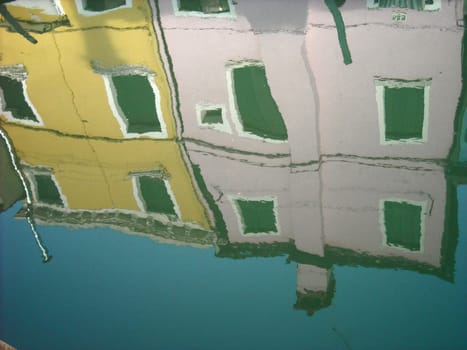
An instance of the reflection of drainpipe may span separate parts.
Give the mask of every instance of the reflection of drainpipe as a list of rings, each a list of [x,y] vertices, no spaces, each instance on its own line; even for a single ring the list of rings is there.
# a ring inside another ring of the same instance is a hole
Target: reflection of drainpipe
[[[13,1],[11,0],[0,0],[0,13],[4,18],[13,28],[13,29],[29,41],[35,45],[38,41],[27,32],[9,12],[4,3]]]
[[[35,240],[41,251],[43,258],[43,262],[45,263],[49,262],[52,258],[52,256],[48,254],[46,247],[43,244],[37,231],[33,218],[33,212],[32,199],[31,192],[29,188],[26,180],[18,165],[18,162],[15,155],[10,141],[4,130],[0,128],[0,135],[5,142],[13,166],[21,181],[24,190],[26,195],[26,204],[27,202],[26,211],[26,217],[29,224],[33,233]]]
[[[345,25],[339,7],[345,3],[345,0],[323,0],[330,11],[334,19],[338,36],[339,43],[342,53],[345,65],[351,64],[352,62],[351,54],[348,45],[345,30]]]

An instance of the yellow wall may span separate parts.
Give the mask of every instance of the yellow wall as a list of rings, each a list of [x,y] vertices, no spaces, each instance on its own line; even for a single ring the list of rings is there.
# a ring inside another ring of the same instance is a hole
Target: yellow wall
[[[132,9],[121,9],[95,16],[87,17],[78,15],[74,0],[62,2],[67,16],[71,23],[71,27],[60,27],[51,32],[43,34],[34,34],[39,44],[33,45],[16,33],[7,32],[4,28],[0,29],[0,50],[1,56],[0,65],[4,66],[22,64],[26,67],[28,74],[27,82],[29,98],[44,122],[44,127],[72,134],[118,138],[123,136],[118,123],[110,108],[102,76],[94,72],[91,67],[91,61],[98,61],[107,68],[127,64],[144,66],[155,73],[154,79],[161,95],[161,107],[164,120],[167,127],[168,138],[175,138],[176,134],[175,120],[172,111],[170,92],[165,72],[158,53],[159,46],[151,24],[150,10],[145,1],[134,0]]]
[[[197,195],[189,173],[180,153],[179,147],[174,141],[140,139],[120,141],[63,136],[49,131],[9,124],[5,128],[13,141],[19,158],[28,165],[50,168],[56,179],[62,192],[67,199],[69,209],[86,210],[118,209],[135,211],[139,211],[132,184],[132,177],[130,173],[154,170],[162,167],[166,169],[169,175],[169,183],[180,209],[181,221],[194,223],[208,230],[209,224],[204,208]]]
[[[0,124],[8,133],[21,160],[33,166],[45,166],[51,168],[60,187],[67,200],[70,209],[100,210],[105,209],[139,210],[134,194],[130,172],[154,170],[162,165],[170,174],[169,182],[181,212],[181,221],[192,222],[209,229],[208,219],[176,139],[176,128],[168,82],[159,54],[159,47],[152,25],[152,21],[147,1],[133,0],[133,8],[121,9],[88,18],[78,14],[74,1],[61,1],[72,27],[59,27],[48,33],[34,35],[39,43],[34,45],[15,33],[0,29],[0,66],[23,64],[28,72],[27,90],[30,100],[44,122],[44,126],[25,126],[18,122],[8,122],[4,116],[0,116]],[[157,140],[146,137],[125,140],[109,105],[103,78],[92,70],[91,61],[98,61],[105,67],[124,65],[141,65],[155,72],[155,81],[160,93],[162,111],[168,134],[168,140]]]

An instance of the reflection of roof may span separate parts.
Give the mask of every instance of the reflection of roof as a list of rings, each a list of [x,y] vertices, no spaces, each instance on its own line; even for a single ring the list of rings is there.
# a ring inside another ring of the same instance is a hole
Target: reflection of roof
[[[147,235],[158,241],[174,244],[188,245],[198,247],[208,247],[213,245],[214,235],[212,232],[201,229],[188,224],[168,222],[162,222],[151,216],[138,213],[124,212],[117,210],[94,211],[86,210],[66,210],[44,206],[34,206],[33,215],[36,222],[41,224],[86,227],[90,227],[107,226],[126,233]],[[25,217],[25,209],[24,208],[17,213],[16,217]]]
[[[336,282],[333,274],[331,273],[330,279],[328,285],[327,291],[317,291],[307,290],[303,292],[296,291],[297,296],[297,300],[293,308],[297,310],[305,310],[310,317],[313,313],[321,309],[328,307],[331,303],[333,299],[335,293],[336,287]]]

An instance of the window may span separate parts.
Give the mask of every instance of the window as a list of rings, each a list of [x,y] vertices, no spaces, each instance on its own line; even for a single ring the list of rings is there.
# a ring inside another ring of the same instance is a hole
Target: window
[[[132,0],[75,0],[76,5],[79,13],[82,15],[92,16],[97,15],[119,9],[132,7]]]
[[[205,128],[214,129],[225,132],[231,133],[230,126],[226,120],[225,115],[225,106],[221,105],[198,104],[196,107],[196,112],[198,123],[200,127]]]
[[[433,11],[440,10],[441,6],[441,0],[367,0],[367,8],[405,8],[414,9],[420,11]]]
[[[403,248],[410,251],[422,251],[421,240],[423,233],[425,206],[425,202],[418,202],[398,200],[384,200],[381,205],[383,230],[385,238],[385,244],[388,246]]]
[[[429,94],[430,80],[424,80],[410,81],[382,79],[376,81],[376,91],[380,129],[380,140],[381,144],[413,143],[424,143],[427,139],[429,100]]]
[[[25,173],[31,186],[33,197],[37,203],[59,207],[67,207],[67,202],[66,198],[62,192],[54,175],[53,176],[52,169],[40,167],[32,167],[24,164]]]
[[[21,65],[12,66],[0,67],[0,104],[1,112],[9,119],[13,121],[20,121],[26,124],[38,125],[43,125],[42,121],[38,114],[30,102],[27,93],[26,79],[27,75],[25,68]]]
[[[83,0],[83,6],[85,10],[97,12],[101,12],[107,10],[114,9],[118,7],[123,6],[126,4],[126,0],[101,0],[97,1],[93,0]]]
[[[233,197],[232,199],[235,211],[239,220],[238,221],[243,235],[270,234],[279,234],[279,228],[277,214],[277,200],[274,198],[247,198]]]
[[[141,210],[150,213],[161,214],[169,216],[176,216],[180,217],[179,210],[172,192],[170,186],[168,179],[164,178],[161,173],[155,172],[151,173],[146,173],[134,176],[134,184],[136,185],[137,193],[137,200]]]
[[[232,0],[173,0],[174,11],[176,15],[183,16],[190,16],[213,17],[231,17],[235,16]]]
[[[126,66],[107,69],[101,67],[93,63],[94,70],[103,76],[105,85],[109,99],[110,106],[119,123],[121,129],[125,137],[136,137],[143,135],[159,138],[167,138],[167,133],[162,114],[159,91],[153,79],[154,74],[144,67],[130,65]]]
[[[228,68],[227,78],[231,92],[231,108],[234,119],[241,134],[251,137],[264,139],[272,141],[286,141],[288,138],[287,130],[281,113],[272,95],[267,79],[264,65],[256,63],[246,63]]]

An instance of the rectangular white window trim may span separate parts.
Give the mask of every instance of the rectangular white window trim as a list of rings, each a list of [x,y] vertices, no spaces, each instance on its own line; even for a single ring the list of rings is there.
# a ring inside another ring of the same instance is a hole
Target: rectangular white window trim
[[[155,74],[145,67],[134,65],[127,65],[108,68],[104,68],[97,63],[92,63],[94,71],[102,76],[104,81],[110,107],[119,124],[121,131],[125,138],[132,138],[144,136],[156,138],[168,138],[167,129],[161,107],[161,99],[159,90],[154,80]]]
[[[0,113],[4,115],[9,121],[15,122],[19,122],[26,125],[37,126],[44,126],[42,119],[29,98],[27,90],[27,73],[25,67],[22,65],[14,65],[12,66],[0,66]]]
[[[155,170],[153,171],[141,172],[131,174],[134,195],[139,209],[143,212],[155,215],[160,219],[169,220],[174,217],[181,219],[181,213],[174,194],[171,187],[170,182],[165,171]]]
[[[398,198],[388,198],[380,200],[379,214],[380,213],[379,219],[382,235],[383,233],[383,245],[386,247],[391,247],[403,250],[409,252],[420,253],[424,251],[423,245],[425,234],[425,218],[427,214],[427,208],[428,206],[426,201],[417,201]]]
[[[25,174],[31,187],[34,202],[42,205],[56,207],[68,208],[68,204],[67,199],[62,190],[52,170],[46,167],[39,167],[27,165],[25,167]]]
[[[431,79],[407,80],[387,79],[376,77],[375,81],[380,137],[380,144],[384,145],[397,144],[419,144],[426,143],[428,137],[429,115],[430,89]]]
[[[234,4],[232,0],[172,0],[173,9],[176,16],[191,16],[195,17],[218,18],[236,18],[236,14]]]
[[[232,133],[232,131],[226,115],[226,106],[219,104],[208,104],[205,103],[201,104],[196,104],[196,114],[198,125],[202,128],[214,129],[219,131],[228,133]]]
[[[84,16],[95,16],[103,14],[117,10],[127,8],[132,8],[132,0],[75,0],[76,8],[77,6],[78,13]]]
[[[242,235],[247,236],[276,235],[280,235],[280,227],[278,215],[278,209],[277,198],[272,196],[260,197],[227,196],[232,205],[237,218],[239,228]]]

